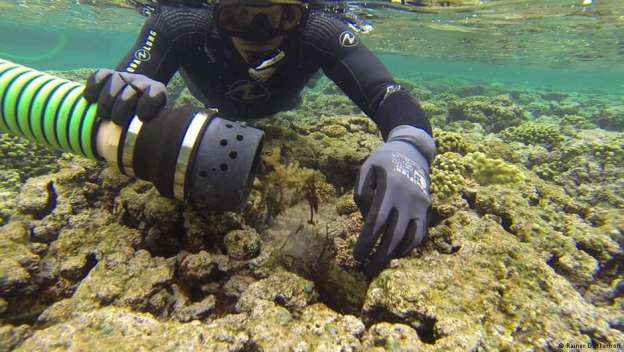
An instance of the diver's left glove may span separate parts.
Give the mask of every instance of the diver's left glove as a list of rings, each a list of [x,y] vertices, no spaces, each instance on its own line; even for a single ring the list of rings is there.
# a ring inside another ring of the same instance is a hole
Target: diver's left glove
[[[432,137],[425,131],[408,125],[401,125],[394,128],[389,134],[387,142],[373,152],[363,164],[356,180],[354,199],[365,219],[363,230],[353,249],[354,258],[364,263],[366,276],[375,277],[386,265],[393,258],[405,255],[424,239],[427,230],[431,205],[429,167],[436,153],[435,143]],[[380,244],[376,245],[381,236]]]
[[[99,69],[90,76],[84,91],[84,97],[90,102],[98,104],[98,116],[103,119],[112,121],[121,126],[125,127],[130,119],[136,114],[140,120],[144,122],[153,119],[165,106],[167,102],[167,97],[165,85],[144,75],[113,71],[108,69]]]

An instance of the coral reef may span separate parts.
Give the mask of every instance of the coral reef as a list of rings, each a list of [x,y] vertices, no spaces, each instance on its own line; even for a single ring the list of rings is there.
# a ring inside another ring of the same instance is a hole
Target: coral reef
[[[496,97],[478,96],[465,98],[449,102],[447,121],[451,122],[464,120],[474,122],[481,124],[486,131],[491,132],[498,132],[508,127],[517,126],[528,119],[527,112],[519,106],[513,103],[512,99],[507,95],[494,96]]]
[[[574,197],[592,204],[607,203],[618,207],[624,204],[624,199],[621,190],[624,173],[624,136],[598,130],[587,130],[579,133],[577,138],[569,139],[558,148],[552,151],[539,163],[532,168],[541,177],[560,185]]]
[[[336,203],[336,210],[339,215],[347,215],[356,212],[358,209],[356,204],[354,198],[353,192],[349,192],[339,197]]]
[[[522,125],[505,129],[501,133],[502,139],[508,142],[514,141],[521,142],[525,144],[542,144],[551,147],[561,142],[564,138],[561,134],[560,126],[553,124],[529,123],[524,123]]]
[[[435,157],[431,172],[431,192],[441,198],[448,198],[458,193],[463,188],[465,181],[464,177],[465,169],[464,161],[460,155],[454,152],[447,152]]]
[[[264,164],[270,171],[265,175],[261,177],[261,181],[255,184],[254,189],[259,198],[253,202],[265,209],[253,208],[254,212],[266,212],[265,223],[271,223],[273,219],[287,208],[294,205],[305,198],[310,208],[310,223],[314,223],[314,216],[318,211],[319,203],[332,196],[335,191],[333,187],[325,181],[325,176],[319,171],[300,167],[297,160],[284,165],[280,161],[281,157],[280,148],[276,146],[265,152]]]
[[[597,112],[591,117],[591,121],[596,124],[600,127],[608,130],[619,131],[621,132],[624,131],[624,109],[620,106],[617,107],[609,106],[601,109]]]
[[[381,138],[377,136],[377,128],[370,118],[360,115],[337,116],[311,119],[293,113],[287,112],[268,120],[258,122],[255,126],[264,130],[268,139],[282,141],[278,144],[281,151],[281,158],[287,161],[291,160],[296,161],[303,167],[321,171],[330,183],[342,187],[352,187],[359,167],[373,149],[377,148],[382,142]],[[330,136],[333,134],[344,132],[344,128],[349,132],[338,138]],[[264,149],[270,149],[270,144]]]
[[[479,348],[490,350],[519,348],[524,349],[555,349],[558,344],[568,341],[616,343],[622,334],[610,328],[606,320],[598,317],[596,308],[586,304],[582,297],[563,279],[533,253],[533,249],[509,236],[496,222],[461,212],[444,221],[441,227],[449,227],[461,247],[451,256],[435,252],[428,252],[419,257],[400,261],[373,281],[368,291],[364,311],[375,323],[387,320],[403,322],[416,332],[421,343],[428,344],[426,350],[473,350]]]
[[[436,143],[437,153],[442,154],[449,152],[459,153],[459,154],[463,155],[467,153],[470,146],[462,135],[458,133],[445,131],[437,128],[433,129],[433,135]]]
[[[478,152],[467,154],[465,164],[467,167],[471,176],[481,185],[485,186],[495,184],[514,184],[522,182],[524,179],[524,174],[519,168],[500,159],[496,159],[488,158],[484,153]]]
[[[575,115],[564,115],[561,119],[561,125],[573,127],[577,129],[591,129],[596,127],[589,119],[583,116]]]
[[[235,259],[240,260],[250,259],[256,256],[260,252],[261,240],[258,234],[253,230],[234,230],[225,235],[224,242],[229,256]]]
[[[61,155],[61,153],[33,143],[25,139],[7,134],[0,134],[0,167],[2,172],[0,174],[0,182],[3,190],[12,191],[16,191],[25,180],[31,177],[53,172],[58,170],[58,165],[57,161]]]
[[[351,252],[366,222],[353,200],[352,186],[359,166],[382,141],[372,120],[360,114],[332,84],[305,96],[301,110],[282,113],[272,119],[248,122],[266,131],[265,154],[246,209],[241,214],[203,211],[160,196],[151,184],[126,177],[100,163],[66,155],[54,162],[56,169],[22,174],[22,166],[3,169],[4,183],[0,183],[0,252],[0,350],[226,350],[233,351],[310,350],[377,351],[556,350],[560,343],[621,343],[624,339],[624,194],[624,140],[623,133],[594,128],[600,108],[589,97],[553,91],[505,90],[497,86],[432,79],[427,87],[410,81],[399,81],[418,98],[434,120],[438,153],[431,167],[433,210],[427,240],[405,257],[394,259],[382,273],[369,283]],[[188,102],[179,77],[171,99]]]

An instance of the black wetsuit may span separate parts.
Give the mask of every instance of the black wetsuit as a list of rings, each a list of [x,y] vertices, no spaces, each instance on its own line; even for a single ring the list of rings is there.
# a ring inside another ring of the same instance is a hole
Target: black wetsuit
[[[137,41],[132,49],[116,70],[142,74],[167,84],[176,71],[180,72],[193,95],[209,107],[218,107],[221,117],[243,119],[269,116],[278,112],[294,108],[300,103],[300,94],[310,78],[321,69],[332,80],[356,103],[359,108],[375,121],[385,139],[392,128],[402,124],[411,125],[425,130],[431,135],[431,127],[422,109],[406,90],[398,86],[382,63],[362,44],[346,23],[334,15],[320,11],[312,11],[300,33],[289,35],[282,47],[286,55],[270,78],[264,82],[253,80],[248,71],[250,67],[232,46],[230,40],[222,39],[212,22],[212,10],[164,7],[147,20]]]

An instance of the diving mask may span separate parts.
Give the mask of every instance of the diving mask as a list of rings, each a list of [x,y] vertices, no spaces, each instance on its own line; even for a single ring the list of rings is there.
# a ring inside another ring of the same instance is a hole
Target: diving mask
[[[220,2],[216,9],[216,23],[220,32],[231,37],[236,37],[255,42],[265,42],[280,35],[285,35],[293,32],[299,28],[304,22],[307,10],[307,6],[298,1],[288,0],[277,0],[273,1],[261,0],[225,0]]]

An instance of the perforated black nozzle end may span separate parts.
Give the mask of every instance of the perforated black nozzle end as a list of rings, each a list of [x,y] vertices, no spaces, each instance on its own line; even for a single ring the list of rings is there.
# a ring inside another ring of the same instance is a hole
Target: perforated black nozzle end
[[[188,186],[188,198],[193,206],[199,209],[226,211],[237,211],[242,209],[248,199],[258,166],[261,152],[264,133],[258,129],[217,117],[213,117],[206,128],[196,147],[187,180]]]

